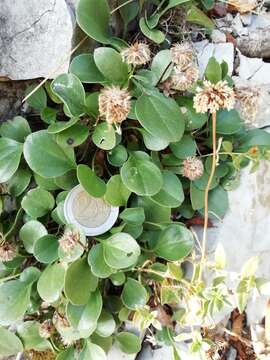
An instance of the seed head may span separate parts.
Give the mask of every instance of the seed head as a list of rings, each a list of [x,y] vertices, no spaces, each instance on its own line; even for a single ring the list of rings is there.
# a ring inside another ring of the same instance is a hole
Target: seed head
[[[69,323],[65,315],[63,314],[61,314],[57,311],[55,311],[53,315],[53,323],[57,329],[62,330],[60,329],[64,329],[70,327]]]
[[[228,3],[229,4],[236,8],[240,13],[245,13],[250,12],[255,9],[258,5],[258,0],[229,0]]]
[[[39,331],[39,335],[43,338],[47,339],[51,337],[51,336],[54,332],[55,329],[52,320],[47,319],[49,320],[46,320],[42,323],[40,324]]]
[[[131,97],[127,89],[122,89],[118,86],[112,86],[110,87],[106,87],[102,90],[99,97],[99,111],[101,116],[104,116],[108,124],[112,125],[113,124],[122,123],[127,117],[129,113],[131,107],[131,103],[130,101]]]
[[[187,157],[183,162],[183,176],[188,178],[189,180],[193,181],[199,178],[203,175],[204,171],[204,168],[203,164],[201,160],[195,157]]]
[[[221,109],[225,109],[229,110],[233,109],[235,102],[235,97],[233,89],[228,85],[227,81],[219,81],[218,83],[214,84],[209,81],[204,81],[202,87],[198,87],[196,91],[197,92],[194,98],[194,107],[197,113],[204,113],[208,112],[213,113]]]
[[[127,48],[123,49],[121,52],[122,59],[127,63],[134,66],[139,65],[143,65],[149,62],[151,58],[151,53],[149,48],[147,44],[138,42],[136,42],[136,43]]]
[[[0,246],[0,261],[6,262],[11,261],[16,257],[17,249],[15,245],[13,243],[9,242],[5,242],[4,244]]]
[[[254,127],[259,126],[256,122],[256,117],[258,113],[261,93],[259,89],[255,87],[240,86],[235,88],[236,106],[239,110],[241,116],[245,122],[247,126]]]
[[[199,71],[196,65],[191,65],[183,71],[177,67],[175,67],[174,72],[174,73],[171,77],[172,85],[171,85],[173,89],[184,92],[185,91],[189,89],[198,79],[199,75]]]
[[[59,244],[62,249],[65,253],[69,253],[73,251],[77,244],[79,243],[80,239],[80,234],[79,230],[66,230],[62,237],[59,240]]]
[[[171,54],[172,62],[176,65],[177,65],[179,69],[184,70],[190,65],[193,61],[194,52],[191,44],[187,42],[183,42],[185,43],[177,43],[172,46],[171,50]]]

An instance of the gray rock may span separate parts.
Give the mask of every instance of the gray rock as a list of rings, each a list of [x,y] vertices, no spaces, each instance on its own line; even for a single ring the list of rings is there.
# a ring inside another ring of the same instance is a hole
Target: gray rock
[[[142,351],[136,360],[166,360],[173,359],[172,347],[165,346],[161,348],[154,350],[153,350],[148,346],[142,350]],[[198,360],[200,359],[196,356],[191,354],[190,353],[186,344],[184,344],[179,347],[179,355],[181,359],[182,360]]]
[[[18,80],[45,77],[54,70],[57,70],[54,75],[67,71],[69,63],[69,54],[72,48],[72,41],[75,24],[75,19],[74,14],[65,0],[2,0],[0,10],[0,49],[1,53],[0,66],[0,76],[7,77],[13,80]],[[68,58],[63,61],[64,56]],[[59,69],[59,64],[63,64]]]
[[[239,58],[240,62],[238,67],[237,72],[240,78],[244,80],[250,80],[253,84],[260,85],[270,85],[270,63],[268,63],[264,62],[261,58],[252,58],[245,56],[240,53],[239,54]]]
[[[226,34],[221,31],[217,29],[214,29],[211,34],[211,38],[214,44],[215,43],[226,43]]]

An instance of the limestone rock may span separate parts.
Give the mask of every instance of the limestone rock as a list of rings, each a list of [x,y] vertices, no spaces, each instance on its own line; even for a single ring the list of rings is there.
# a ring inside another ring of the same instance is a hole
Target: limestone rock
[[[58,69],[54,75],[67,71],[69,63],[69,57],[67,56],[72,48],[72,41],[75,24],[75,17],[68,3],[64,0],[2,0],[0,10],[0,49],[1,53],[0,64],[0,75],[13,80],[18,80],[44,77],[57,68],[62,63],[64,64]],[[68,58],[63,62],[64,56]]]

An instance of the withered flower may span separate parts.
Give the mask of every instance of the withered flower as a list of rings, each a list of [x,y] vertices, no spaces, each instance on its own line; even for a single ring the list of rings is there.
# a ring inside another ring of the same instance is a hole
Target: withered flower
[[[193,62],[194,52],[194,51],[191,44],[187,42],[182,42],[184,43],[178,43],[174,44],[171,48],[171,55],[172,61],[179,69],[184,70]]]
[[[4,244],[0,246],[0,261],[6,262],[11,261],[16,257],[17,250],[16,245],[10,242],[5,242]]]
[[[190,157],[186,158],[183,162],[183,168],[182,175],[192,181],[193,181],[199,178],[203,175],[204,171],[204,169],[203,162],[198,158],[194,156],[195,157]]]
[[[139,42],[135,43],[129,47],[122,50],[121,53],[122,59],[128,64],[136,66],[139,65],[143,65],[149,62],[151,58],[151,52],[147,44]]]

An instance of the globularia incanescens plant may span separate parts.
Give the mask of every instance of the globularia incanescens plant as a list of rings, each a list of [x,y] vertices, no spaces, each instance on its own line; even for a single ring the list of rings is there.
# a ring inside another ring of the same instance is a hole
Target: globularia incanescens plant
[[[228,300],[229,289],[226,284],[225,257],[222,248],[218,247],[213,262],[208,261],[205,254],[208,218],[222,218],[228,209],[227,191],[237,186],[241,168],[251,163],[254,170],[261,159],[269,159],[270,135],[259,129],[247,129],[234,107],[236,98],[232,80],[228,75],[227,65],[211,58],[201,81],[191,43],[179,42],[162,51],[140,40],[129,46],[125,41],[111,36],[109,28],[110,15],[106,0],[79,0],[77,22],[88,35],[103,44],[90,53],[78,55],[72,61],[69,72],[40,87],[28,97],[29,104],[40,113],[41,124],[31,123],[19,116],[1,125],[0,132],[1,230],[0,256],[0,355],[8,355],[24,351],[32,356],[41,351],[43,358],[72,359],[104,359],[113,342],[125,353],[139,353],[144,335],[152,343],[172,346],[172,357],[179,360],[178,347],[180,342],[189,340],[191,352],[203,353],[211,344],[197,329],[225,306],[232,306]],[[242,270],[236,295],[240,311],[244,310],[249,292],[263,282],[254,278],[258,259],[251,259]],[[116,216],[110,228],[98,234],[84,232],[84,228],[101,226],[107,220],[109,208],[114,209]],[[66,203],[76,188],[87,197],[74,202],[72,209],[66,210]],[[204,234],[201,246],[191,224],[204,224]],[[142,12],[139,6],[121,13],[126,25],[131,11]],[[137,336],[125,326],[131,322],[141,331],[142,337]],[[203,276],[206,270],[211,280],[206,283]],[[98,22],[92,17],[99,13]]]

